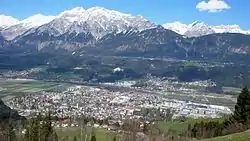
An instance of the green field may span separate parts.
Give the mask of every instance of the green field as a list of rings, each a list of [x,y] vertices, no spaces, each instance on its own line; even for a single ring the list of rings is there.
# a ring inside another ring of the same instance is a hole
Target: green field
[[[0,97],[9,96],[18,96],[26,94],[40,94],[45,91],[56,91],[65,90],[71,85],[67,84],[63,84],[47,82],[31,80],[19,80],[11,79],[13,80],[7,79],[0,79]]]
[[[164,122],[166,121],[160,121],[155,123],[154,127],[158,128],[164,131],[166,131],[170,130],[176,132],[177,132],[187,129],[189,124],[194,125],[195,123],[203,121],[204,122],[214,121],[218,121],[220,122],[223,120],[219,118],[217,119],[187,119],[187,120],[183,122],[179,121],[170,121]]]
[[[97,141],[112,141],[114,138],[115,135],[117,140],[121,135],[118,133],[108,131],[105,129],[97,128],[91,129],[93,128],[82,129],[82,130],[78,127],[69,127],[67,128],[58,128],[56,129],[59,139],[59,141],[66,141],[70,140],[71,141],[75,136],[77,139],[78,140],[84,140],[86,137],[86,140],[90,140],[91,139],[92,131],[93,131],[96,137]],[[246,132],[232,134],[230,135],[213,138],[200,140],[197,140],[195,139],[191,141],[250,141],[250,131],[246,131]],[[189,123],[193,123],[192,119],[191,121],[190,119],[189,122],[182,124],[175,122],[172,123],[174,124],[171,124],[170,128],[173,129],[181,130],[182,128],[186,128],[188,124]],[[174,127],[175,124],[178,127]],[[167,124],[170,125],[170,122]],[[82,131],[82,135],[81,133]]]
[[[60,141],[66,141],[70,140],[71,141],[75,136],[77,139],[78,140],[85,140],[86,137],[86,140],[91,140],[92,130],[97,140],[98,141],[112,141],[115,135],[118,139],[118,136],[116,136],[116,133],[107,131],[106,129],[96,128],[90,128],[82,129],[78,127],[70,127],[66,128],[57,128],[56,130]]]
[[[250,132],[248,131],[245,132],[232,134],[230,135],[218,137],[214,138],[201,140],[202,141],[250,141]]]

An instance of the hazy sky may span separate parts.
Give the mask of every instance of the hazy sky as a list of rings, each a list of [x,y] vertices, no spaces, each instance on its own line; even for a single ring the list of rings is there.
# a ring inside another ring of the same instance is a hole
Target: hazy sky
[[[196,20],[199,20],[211,25],[228,24],[236,24],[240,25],[244,29],[250,29],[250,0],[184,0],[0,0],[0,13],[5,15],[12,16],[19,19],[23,19],[29,16],[40,13],[46,15],[56,15],[65,10],[70,9],[74,7],[83,7],[86,9],[94,6],[98,6],[134,15],[141,15],[150,20],[159,24],[162,24],[170,22],[179,21],[183,23],[191,23]]]

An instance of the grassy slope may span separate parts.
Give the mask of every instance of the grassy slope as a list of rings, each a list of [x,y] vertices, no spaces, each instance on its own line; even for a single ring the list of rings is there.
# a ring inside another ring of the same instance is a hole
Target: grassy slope
[[[201,140],[202,141],[250,141],[250,132],[248,131],[245,132],[232,134],[230,135],[218,137],[214,138]]]
[[[156,122],[155,127],[156,127],[164,131],[170,130],[175,131],[179,131],[187,129],[189,124],[193,125],[194,124],[198,122],[204,121],[203,122],[215,121],[219,121],[219,122],[223,120],[219,118],[217,119],[189,119],[184,122],[177,121],[173,121],[163,122],[165,121]]]
[[[83,129],[82,130],[82,137],[81,134],[81,129],[77,127],[71,127],[67,128],[58,128],[57,131],[58,136],[60,141],[68,140],[72,141],[75,136],[77,139],[77,140],[81,140],[81,137],[83,141],[86,138],[88,140],[92,139],[91,138],[91,134],[92,130],[91,128]],[[98,128],[94,128],[93,131],[96,137],[97,141],[112,141],[114,136],[116,135],[115,133],[107,131],[108,130]]]
[[[169,129],[173,131],[177,131],[177,132],[182,130],[187,129],[188,125],[189,124],[193,124],[197,122],[197,121],[200,122],[202,121],[207,122],[212,120],[213,121],[222,121],[222,119],[188,119],[187,121],[183,122],[174,121],[164,122],[158,122],[154,125],[157,127],[165,131],[169,130]],[[248,132],[237,133],[225,136],[218,137],[209,139],[200,140],[201,141],[250,141],[250,131],[246,131]],[[194,140],[194,141],[198,141],[198,140]]]

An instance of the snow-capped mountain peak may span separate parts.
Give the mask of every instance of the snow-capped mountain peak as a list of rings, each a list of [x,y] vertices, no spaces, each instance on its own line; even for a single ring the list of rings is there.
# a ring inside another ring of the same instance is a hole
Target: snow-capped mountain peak
[[[20,24],[24,24],[22,25],[28,28],[37,27],[50,22],[51,21],[56,17],[54,16],[45,16],[41,14],[37,14],[35,15],[34,15],[25,19],[21,21],[20,20]]]
[[[3,36],[8,40],[11,40],[20,35],[21,35],[27,31],[32,28],[35,28],[50,22],[56,17],[52,16],[45,16],[41,14],[36,14],[21,21],[13,25],[6,28],[2,31]]]
[[[165,28],[173,31],[182,35],[185,35],[189,37],[194,37],[206,35],[216,33],[237,33],[246,34],[250,34],[250,30],[242,30],[240,26],[235,24],[233,25],[224,25],[212,26],[208,25],[201,21],[194,21],[193,23],[189,24],[184,24],[180,22],[175,22],[171,23],[163,24],[163,28],[164,26]]]
[[[58,15],[60,16],[59,17],[66,16],[69,15],[67,16],[72,16],[73,15],[77,16],[84,13],[85,11],[86,10],[82,7],[77,7],[72,9],[64,11]]]
[[[129,14],[120,13],[120,12],[113,10],[106,9],[102,7],[93,7],[85,10],[85,9],[81,7],[77,7],[70,10],[65,11],[60,14],[51,22],[38,28],[40,29],[36,30],[40,32],[46,31],[47,32],[51,31],[53,35],[57,36],[61,34],[68,33],[88,33],[88,32],[98,39],[109,33],[118,33],[132,28],[139,31],[153,27],[156,25],[152,23],[140,16],[132,16]]]
[[[0,15],[0,28],[5,28],[16,24],[20,21],[19,20],[14,18],[10,16],[2,15]]]
[[[67,10],[61,13],[57,16],[57,18],[61,18],[69,20],[71,22],[78,21],[82,19],[83,18],[84,18],[85,13],[85,9],[81,7],[77,7],[70,10]]]
[[[180,23],[182,22],[177,21],[176,22],[170,23],[169,23],[162,25],[164,28],[171,30],[179,34],[184,35],[185,32],[187,31],[188,25],[184,24]]]
[[[176,22],[164,24],[163,27],[167,29],[171,30],[179,34],[188,36],[189,37],[194,37],[210,34],[214,33],[213,29],[209,28],[211,27],[207,25],[203,22],[199,21],[194,21],[193,23],[189,24],[184,24],[178,21],[176,21]]]
[[[206,35],[215,33],[215,31],[208,25],[200,21],[197,21],[193,22],[193,23],[189,25],[187,30],[184,34],[188,37],[196,37]]]
[[[213,26],[213,28],[216,32],[217,33],[242,33],[242,30],[239,25],[221,25],[217,26]]]
[[[101,15],[103,16],[105,15],[106,17],[113,18],[111,17],[117,18],[121,18],[125,16],[131,16],[130,14],[126,14],[118,12],[118,11],[106,9],[102,7],[94,7],[87,9],[86,12],[87,17],[93,16],[94,17]]]

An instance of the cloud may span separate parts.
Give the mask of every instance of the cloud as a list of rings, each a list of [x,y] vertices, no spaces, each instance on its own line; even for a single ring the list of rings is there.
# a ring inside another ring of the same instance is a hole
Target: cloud
[[[224,10],[232,8],[224,1],[222,0],[208,0],[208,2],[204,1],[199,2],[196,6],[196,10],[197,9],[200,11],[206,11],[214,13],[216,12],[220,12]]]

